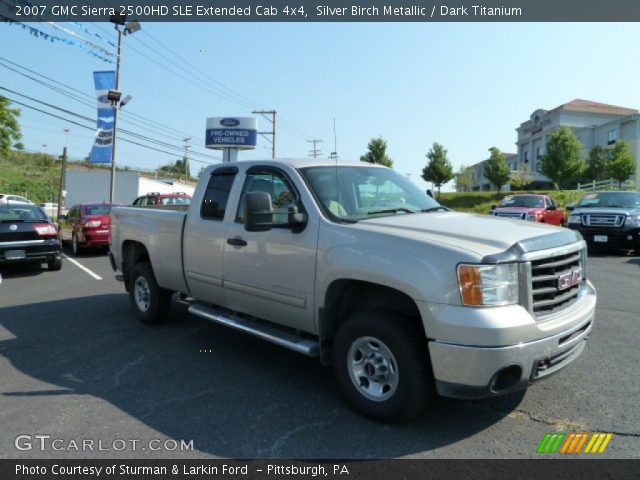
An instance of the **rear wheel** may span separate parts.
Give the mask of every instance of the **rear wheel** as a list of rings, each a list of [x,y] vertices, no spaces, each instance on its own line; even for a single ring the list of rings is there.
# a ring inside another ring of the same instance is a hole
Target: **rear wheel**
[[[72,251],[74,255],[74,256],[78,256],[80,253],[80,248],[78,240],[77,235],[74,231],[72,234]]]
[[[61,270],[62,266],[62,260],[60,254],[47,262],[48,269],[52,271],[57,271]]]
[[[427,405],[434,392],[432,376],[425,336],[420,325],[411,318],[381,310],[364,310],[356,313],[349,317],[339,329],[334,340],[332,360],[336,378],[347,400],[364,414],[383,421],[394,422],[407,420],[419,414]]]
[[[131,287],[129,291],[131,303],[136,313],[137,318],[143,323],[148,324],[154,324],[159,323],[165,319],[169,310],[171,303],[172,292],[160,287],[157,283],[151,266],[149,262],[142,262],[135,265],[130,276],[130,283]]]

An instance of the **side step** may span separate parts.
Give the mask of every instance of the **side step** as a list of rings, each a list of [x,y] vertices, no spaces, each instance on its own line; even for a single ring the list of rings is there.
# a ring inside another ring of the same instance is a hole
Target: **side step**
[[[319,345],[317,341],[300,337],[293,334],[265,324],[261,324],[256,322],[226,313],[213,307],[202,304],[193,304],[188,309],[189,313],[255,336],[267,341],[284,347],[311,357],[317,357],[319,354]]]

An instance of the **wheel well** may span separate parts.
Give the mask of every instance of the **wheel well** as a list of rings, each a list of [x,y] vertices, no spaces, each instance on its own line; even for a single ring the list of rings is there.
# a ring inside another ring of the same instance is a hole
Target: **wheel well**
[[[335,280],[329,287],[326,294],[324,306],[320,313],[320,323],[321,359],[322,363],[329,363],[331,355],[331,343],[337,329],[348,317],[357,311],[365,309],[382,309],[394,312],[410,318],[420,326],[420,330],[424,333],[424,329],[419,310],[414,300],[406,294],[396,289],[367,281],[346,280]]]
[[[147,249],[142,243],[135,241],[128,240],[123,243],[122,250],[122,258],[123,278],[125,285],[126,291],[129,291],[129,276],[136,264],[145,261],[149,261],[150,259]]]

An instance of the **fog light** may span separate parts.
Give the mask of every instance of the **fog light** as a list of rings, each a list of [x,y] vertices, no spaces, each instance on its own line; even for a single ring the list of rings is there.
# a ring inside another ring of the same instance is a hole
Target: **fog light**
[[[633,238],[633,236],[631,235],[627,235],[627,240],[632,240]]]
[[[498,393],[516,386],[520,380],[522,375],[522,368],[518,365],[511,365],[502,369],[495,374],[490,384],[490,390],[495,393]]]

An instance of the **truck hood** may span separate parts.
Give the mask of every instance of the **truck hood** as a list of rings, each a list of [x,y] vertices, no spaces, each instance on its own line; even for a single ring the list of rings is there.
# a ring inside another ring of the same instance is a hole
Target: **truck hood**
[[[436,212],[430,213],[401,214],[358,221],[356,225],[366,229],[427,242],[436,242],[463,249],[474,253],[483,258],[502,253],[514,246],[518,247],[510,252],[521,253],[571,244],[581,239],[580,235],[571,230],[539,223],[493,216],[452,212]]]
[[[626,215],[640,215],[640,209],[634,208],[611,208],[603,207],[599,208],[594,207],[590,208],[577,208],[569,213],[572,214],[592,214],[599,215],[597,214]]]

